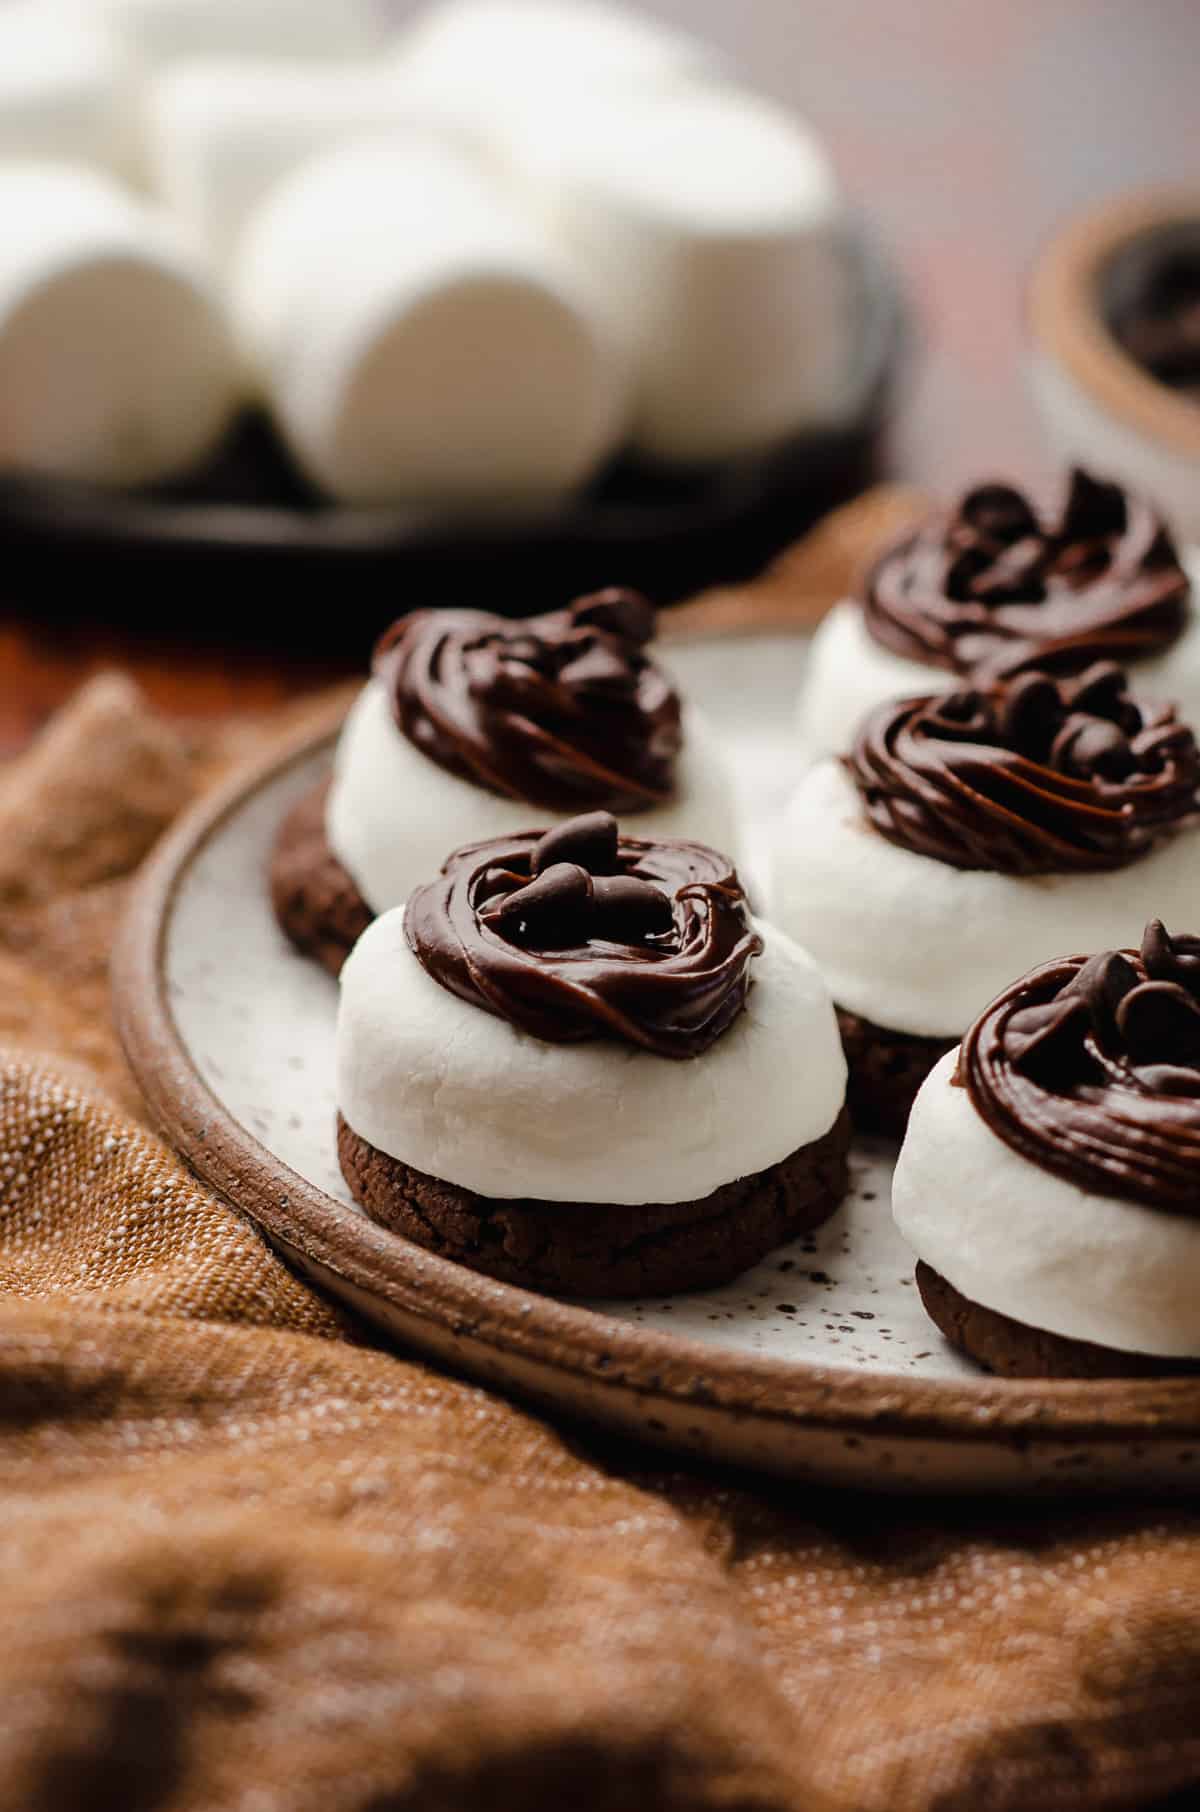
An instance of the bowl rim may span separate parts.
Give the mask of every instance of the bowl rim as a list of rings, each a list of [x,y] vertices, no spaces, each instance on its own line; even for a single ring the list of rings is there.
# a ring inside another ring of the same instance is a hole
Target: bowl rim
[[[1034,262],[1027,293],[1027,321],[1034,343],[1094,400],[1127,428],[1184,458],[1200,460],[1200,409],[1151,376],[1120,344],[1094,303],[1097,279],[1105,264],[1129,243],[1154,231],[1193,223],[1200,231],[1200,189],[1154,188],[1107,199],[1071,219],[1048,238]]]

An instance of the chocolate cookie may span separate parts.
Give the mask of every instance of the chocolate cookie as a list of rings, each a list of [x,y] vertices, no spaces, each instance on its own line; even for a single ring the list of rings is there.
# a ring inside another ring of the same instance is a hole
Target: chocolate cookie
[[[699,1201],[639,1206],[490,1199],[426,1175],[373,1148],[338,1117],[338,1150],[342,1171],[356,1200],[382,1225],[427,1248],[488,1275],[552,1294],[599,1297],[640,1297],[714,1286],[734,1278],[776,1247],[821,1225],[837,1208],[846,1188],[850,1122],[844,1110],[826,1135],[765,1170],[726,1185]]]
[[[282,821],[269,866],[270,891],[277,920],[289,939],[305,954],[315,958],[336,978],[350,950],[374,916],[349,873],[334,855],[327,838],[325,824],[326,781],[304,796]]]
[[[1135,1378],[1200,1373],[1200,1364],[1122,1351],[1045,1332],[985,1308],[962,1295],[943,1277],[919,1260],[914,1274],[927,1313],[949,1342],[988,1370],[1003,1376],[1054,1378]]]
[[[847,1102],[855,1128],[863,1133],[903,1138],[915,1096],[929,1073],[957,1041],[915,1036],[885,1028],[839,1007],[836,1015],[849,1070]]]

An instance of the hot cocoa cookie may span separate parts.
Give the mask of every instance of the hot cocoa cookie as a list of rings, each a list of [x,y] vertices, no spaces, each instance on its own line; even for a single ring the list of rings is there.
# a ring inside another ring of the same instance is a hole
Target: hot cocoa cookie
[[[826,1135],[763,1171],[722,1186],[703,1199],[680,1203],[606,1204],[489,1198],[426,1175],[370,1146],[339,1118],[338,1149],[341,1167],[355,1197],[374,1220],[414,1242],[493,1277],[563,1296],[636,1297],[711,1287],[739,1274],[778,1246],[822,1225],[845,1195],[850,1124],[844,1111]]]
[[[355,1198],[382,1224],[492,1276],[573,1296],[660,1293],[722,1282],[833,1212],[846,1187],[845,1064],[827,991],[810,958],[752,917],[736,874],[724,856],[700,844],[625,836],[609,814],[595,811],[548,830],[492,839],[455,852],[438,877],[367,929],[343,971],[338,1033],[339,1152]]]
[[[280,926],[301,952],[313,957],[336,978],[354,943],[374,917],[353,879],[330,847],[325,825],[325,808],[329,785],[324,782],[302,798],[285,817],[277,836],[270,861],[269,882],[273,906]]]

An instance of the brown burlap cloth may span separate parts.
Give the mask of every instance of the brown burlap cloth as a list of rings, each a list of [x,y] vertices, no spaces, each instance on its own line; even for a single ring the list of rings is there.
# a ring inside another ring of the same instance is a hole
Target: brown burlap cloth
[[[467,1808],[607,1812],[860,1808],[867,1812],[1014,1812],[1139,1804],[1200,1782],[1200,1509],[914,1504],[692,1472],[547,1422],[372,1341],[287,1272],[248,1223],[198,1185],[148,1129],[108,1025],[105,959],[130,874],[161,829],[230,756],[261,745],[268,729],[243,725],[191,739],[156,720],[123,677],[89,684],[25,758],[0,773],[0,1683],[0,1804],[5,1812],[458,1812]]]

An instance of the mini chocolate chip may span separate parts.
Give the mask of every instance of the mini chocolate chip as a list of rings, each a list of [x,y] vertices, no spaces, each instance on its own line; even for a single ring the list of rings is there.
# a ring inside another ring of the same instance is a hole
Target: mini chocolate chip
[[[1065,541],[1120,534],[1125,530],[1127,519],[1125,499],[1119,485],[1095,479],[1081,468],[1074,468],[1070,474],[1066,498],[1060,522],[1059,534]]]
[[[674,921],[672,903],[668,894],[651,883],[633,876],[618,875],[598,878],[594,884],[594,935],[608,938],[615,942],[632,941],[671,929]]]
[[[1102,1038],[1109,1038],[1115,1028],[1115,1014],[1123,998],[1139,985],[1139,977],[1130,962],[1117,951],[1093,955],[1081,968],[1060,997],[1078,996],[1085,1001],[1091,1014],[1094,1028]]]
[[[1058,689],[1053,679],[1044,673],[1031,671],[1014,680],[1005,688],[1000,706],[999,727],[1004,739],[1016,752],[1040,759],[1048,750],[1062,721],[1063,709]]]
[[[536,877],[556,864],[576,864],[593,876],[615,874],[618,866],[618,826],[615,817],[606,811],[595,811],[574,817],[546,832],[533,849],[530,870]]]
[[[1135,770],[1137,763],[1127,738],[1117,726],[1102,718],[1079,718],[1073,715],[1056,737],[1050,753],[1051,764],[1064,773],[1086,779],[1096,776],[1114,781],[1126,778]]]
[[[928,733],[950,741],[991,740],[995,730],[994,716],[990,703],[983,694],[974,689],[964,689],[931,701],[925,716]]]
[[[527,885],[485,907],[479,915],[483,923],[508,937],[519,936],[522,940],[545,947],[571,944],[586,935],[592,903],[593,885],[588,871],[574,863],[560,862],[546,869]]]
[[[1039,534],[1039,527],[1035,513],[1026,499],[1013,487],[1000,483],[991,483],[975,487],[963,499],[960,511],[962,518],[981,533],[1004,543]]]
[[[1106,718],[1116,723],[1127,692],[1127,678],[1121,667],[1113,662],[1102,661],[1091,664],[1065,691],[1071,710],[1095,717]]]
[[[1200,1007],[1182,987],[1172,982],[1150,981],[1140,985],[1123,998],[1116,1011],[1116,1022],[1132,1062],[1163,1062],[1174,1065],[1200,1063]]]
[[[578,599],[571,608],[575,623],[593,626],[643,646],[652,639],[655,631],[657,614],[653,605],[640,593],[622,587],[611,587]]]

